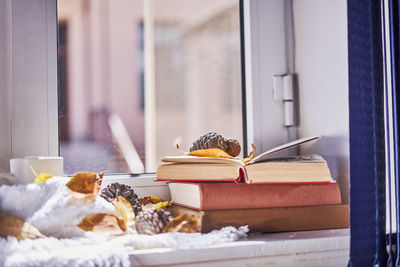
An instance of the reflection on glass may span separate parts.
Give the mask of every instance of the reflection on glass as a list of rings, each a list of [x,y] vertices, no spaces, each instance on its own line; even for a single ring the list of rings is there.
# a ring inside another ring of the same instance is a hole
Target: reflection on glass
[[[149,0],[150,5],[144,6],[143,0],[110,1],[106,0],[58,0],[59,32],[59,114],[60,150],[65,162],[65,170],[69,175],[79,171],[105,171],[109,173],[132,172],[154,172],[162,156],[179,154],[173,144],[178,143],[186,150],[196,138],[209,131],[216,131],[226,136],[242,140],[242,124],[239,19],[238,0],[168,0]],[[152,38],[146,38],[146,24],[150,21],[152,25]],[[151,121],[145,122],[145,112],[153,114]],[[149,57],[145,49],[153,49],[154,57]],[[145,93],[153,83],[153,96]],[[148,124],[153,125],[151,133],[145,130]],[[146,146],[153,146],[153,150],[146,150]],[[154,106],[145,105],[153,100]]]

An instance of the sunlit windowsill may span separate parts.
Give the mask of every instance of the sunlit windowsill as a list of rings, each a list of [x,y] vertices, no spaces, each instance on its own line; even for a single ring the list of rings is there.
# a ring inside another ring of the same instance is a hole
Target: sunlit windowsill
[[[176,250],[172,249],[156,249],[138,250],[132,253],[130,257],[132,265],[149,266],[204,266],[204,264],[230,266],[329,266],[346,266],[348,261],[349,249],[349,229],[338,229],[336,230],[327,230],[265,234],[251,235],[245,240],[223,244],[201,249]]]
[[[222,244],[202,249],[182,249],[178,250],[165,248],[141,250],[134,251],[130,257],[133,266],[139,265],[144,266],[204,266],[204,264],[230,266],[266,266],[346,266],[348,261],[349,249],[350,241],[348,229],[337,229],[335,230],[328,230],[259,234],[251,234],[244,240]],[[104,178],[104,186],[115,181],[133,186],[138,194],[142,196],[148,195],[169,196],[168,185],[164,182],[154,182],[155,174],[147,174],[134,176],[124,175],[111,175]]]

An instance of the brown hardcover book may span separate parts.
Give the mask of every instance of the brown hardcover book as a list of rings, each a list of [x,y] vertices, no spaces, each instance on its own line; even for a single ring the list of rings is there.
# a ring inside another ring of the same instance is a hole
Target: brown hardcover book
[[[341,197],[339,188],[337,183],[333,182],[328,184],[245,184],[247,183],[207,182],[194,183],[186,182],[170,182],[168,185],[170,189],[172,201],[175,204],[199,210],[241,209],[254,208],[282,207],[299,206],[330,205],[334,205],[341,204]]]
[[[216,229],[220,229],[227,226],[239,227],[248,224],[250,232],[274,232],[297,231],[349,228],[349,205],[328,205],[318,206],[296,207],[267,208],[255,209],[214,210],[212,211],[200,211],[173,205],[172,210],[173,215],[176,216],[183,214],[194,214],[199,216],[201,221],[201,232],[206,233]]]
[[[165,157],[161,160],[165,163],[160,165],[155,176],[157,181],[217,181],[236,182],[243,181],[249,184],[276,183],[329,183],[333,181],[331,174],[326,161],[320,155],[307,155],[272,159],[268,157],[273,153],[307,142],[317,139],[317,137],[310,137],[291,142],[270,150],[256,157],[245,165],[241,160],[234,158],[229,159],[225,158],[213,158],[205,157],[185,156]]]

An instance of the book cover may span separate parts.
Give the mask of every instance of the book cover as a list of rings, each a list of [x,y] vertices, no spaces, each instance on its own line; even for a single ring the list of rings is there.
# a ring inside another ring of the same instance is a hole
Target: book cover
[[[201,232],[206,233],[216,229],[220,229],[227,226],[239,227],[248,224],[250,232],[270,232],[301,231],[349,228],[349,205],[321,205],[323,206],[289,207],[272,208],[225,210],[199,211],[178,206],[172,206],[172,212],[174,216],[185,214],[194,214],[199,216],[201,221]]]
[[[170,189],[172,202],[175,204],[199,210],[239,209],[277,207],[302,206],[327,205],[334,205],[341,204],[341,197],[339,188],[337,183],[321,184],[253,184],[220,182],[216,183],[208,182],[195,183],[181,182],[170,182],[168,185]]]

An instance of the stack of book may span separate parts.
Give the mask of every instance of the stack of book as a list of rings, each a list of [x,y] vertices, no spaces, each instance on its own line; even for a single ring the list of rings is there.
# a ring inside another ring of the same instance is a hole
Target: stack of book
[[[234,159],[194,157],[190,156],[165,157],[157,172],[157,181],[167,181],[170,189],[173,206],[172,210],[175,216],[186,213],[199,215],[202,222],[201,232],[207,232],[227,226],[237,226],[248,225],[251,232],[272,232],[347,228],[349,223],[349,205],[341,205],[341,197],[338,185],[332,178],[327,163],[321,156],[315,155],[268,159],[272,153],[315,139],[316,138],[305,138],[277,147],[262,154],[245,165],[239,160]]]

